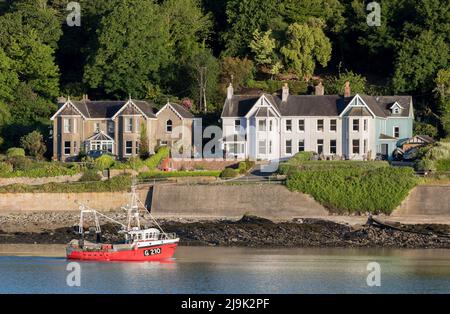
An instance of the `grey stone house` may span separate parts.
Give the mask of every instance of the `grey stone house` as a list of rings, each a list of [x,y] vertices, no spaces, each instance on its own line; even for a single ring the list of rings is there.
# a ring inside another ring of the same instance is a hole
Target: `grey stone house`
[[[191,147],[193,142],[193,128],[201,125],[201,118],[197,118],[180,105],[172,103],[165,105],[159,112],[147,101],[130,99],[122,101],[91,101],[84,97],[82,101],[67,100],[60,102],[58,111],[51,118],[53,125],[53,159],[64,161],[75,159],[82,150],[86,152],[100,150],[108,151],[119,158],[123,159],[139,155],[141,143],[141,132],[145,127],[150,153],[154,153],[155,148],[161,145]]]

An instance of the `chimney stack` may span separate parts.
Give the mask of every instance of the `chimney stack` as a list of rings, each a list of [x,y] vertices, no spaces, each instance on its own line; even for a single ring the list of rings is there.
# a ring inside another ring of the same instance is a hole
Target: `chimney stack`
[[[285,83],[282,89],[282,102],[287,102],[289,95],[289,90],[288,83]]]
[[[228,87],[227,88],[227,99],[230,100],[232,99],[234,91],[232,84],[230,83]]]
[[[63,96],[59,96],[57,101],[58,103],[62,103],[63,104],[67,102],[67,98]]]
[[[350,97],[351,95],[351,93],[350,82],[348,81],[345,82],[344,93],[344,97]]]
[[[321,80],[317,86],[315,86],[315,95],[318,96],[323,96],[324,94],[324,85],[323,87]]]

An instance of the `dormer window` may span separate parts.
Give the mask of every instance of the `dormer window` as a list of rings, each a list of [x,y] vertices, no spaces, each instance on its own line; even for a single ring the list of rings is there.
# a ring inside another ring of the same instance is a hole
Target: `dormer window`
[[[397,102],[395,102],[390,108],[393,115],[397,115],[401,114],[401,113],[404,108]]]

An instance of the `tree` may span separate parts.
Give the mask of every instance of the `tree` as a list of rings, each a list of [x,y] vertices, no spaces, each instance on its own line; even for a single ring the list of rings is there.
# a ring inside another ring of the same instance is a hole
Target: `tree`
[[[153,0],[130,0],[125,2],[120,2],[108,13],[102,18],[98,32],[98,48],[88,59],[88,64],[85,68],[84,81],[89,87],[102,89],[107,93],[115,97],[126,97],[130,94],[137,99],[145,96],[147,83],[159,82],[163,73],[159,72],[168,64],[172,52],[170,48],[169,33],[158,5]]]
[[[246,58],[241,59],[237,57],[223,57],[220,62],[221,72],[221,82],[227,85],[231,82],[236,91],[240,90],[249,80],[253,78],[254,67],[252,61]]]
[[[433,90],[434,80],[439,69],[446,68],[449,60],[449,47],[442,37],[428,30],[422,32],[415,40],[405,39],[402,44],[398,54],[395,66],[395,72],[393,80],[394,88],[400,92],[406,92],[418,90],[423,92],[429,90]]]
[[[29,155],[35,157],[39,159],[42,159],[44,154],[46,151],[46,147],[43,139],[43,135],[38,131],[34,131],[21,138],[20,143],[21,141],[21,145],[27,152],[28,150]]]
[[[271,67],[274,62],[274,50],[276,46],[275,39],[271,38],[271,30],[265,31],[267,32],[262,33],[258,30],[255,30],[253,34],[253,39],[250,43],[250,47],[252,51],[255,56],[255,60],[258,65]]]
[[[18,74],[19,81],[27,83],[36,92],[47,98],[57,97],[59,93],[59,71],[54,59],[54,50],[49,46],[41,42],[37,31],[26,24],[20,13],[8,13],[0,17],[0,46],[8,57],[12,60],[12,70]]]
[[[325,86],[327,94],[344,94],[345,84],[348,80],[350,83],[352,93],[356,93],[365,94],[367,86],[367,82],[365,77],[355,73],[351,71],[345,71],[345,73],[341,73],[336,77],[331,77]]]
[[[147,134],[147,130],[146,123],[141,123],[140,134],[140,150],[139,152],[141,159],[147,159],[149,156],[149,142]]]
[[[263,30],[272,18],[278,15],[278,0],[229,0],[226,7],[226,12],[228,28],[222,35],[226,48],[224,54],[228,56],[246,56],[249,51],[249,45],[252,39],[253,32],[256,30]]]
[[[287,44],[281,48],[281,54],[284,56],[286,68],[294,72],[301,78],[309,79],[313,75],[317,62],[324,67],[326,66],[331,57],[331,44],[329,40],[325,35],[323,31],[323,21],[316,19],[309,19],[308,23],[300,24],[294,23],[288,27],[287,36]]]
[[[208,103],[215,102],[214,96],[217,96],[219,74],[220,72],[219,64],[217,60],[212,54],[211,50],[205,47],[201,47],[196,53],[189,62],[190,67],[187,69],[189,85],[190,96],[194,99],[197,104],[199,104],[198,110],[206,112],[208,109]]]
[[[446,68],[448,69],[443,69],[438,72],[437,76],[435,81],[437,86],[436,90],[438,94],[438,111],[440,115],[440,120],[443,132],[445,136],[450,136],[450,68]]]
[[[48,45],[54,49],[56,49],[62,33],[60,18],[57,11],[51,6],[47,4],[48,0],[17,0],[12,5],[12,11],[22,16],[23,24],[36,30],[41,42]]]

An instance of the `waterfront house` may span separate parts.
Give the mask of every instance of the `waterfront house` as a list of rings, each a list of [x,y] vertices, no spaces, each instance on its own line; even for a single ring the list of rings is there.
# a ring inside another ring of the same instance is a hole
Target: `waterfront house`
[[[174,103],[168,103],[158,111],[147,101],[130,99],[121,101],[91,101],[84,95],[82,100],[78,101],[68,99],[60,101],[58,110],[51,118],[53,125],[53,159],[63,161],[76,159],[82,149],[85,152],[102,150],[107,151],[121,159],[138,156],[141,144],[141,131],[145,130],[147,133],[148,145],[150,153],[154,153],[156,147],[166,145],[171,147],[178,146],[191,149],[193,141],[193,131],[195,127],[201,127],[201,118],[197,118],[182,106]]]
[[[315,89],[315,95],[290,95],[288,84],[284,86],[280,94],[261,93],[257,95],[235,95],[231,83],[227,90],[227,95],[221,117],[223,128],[222,144],[226,156],[241,159],[249,158],[259,160],[285,160],[301,151],[314,151],[323,158],[338,159],[367,160],[378,158],[392,159],[392,155],[398,144],[412,136],[414,115],[412,96],[385,96],[351,95],[350,85],[347,81],[344,95],[324,95],[324,87],[320,83]]]

